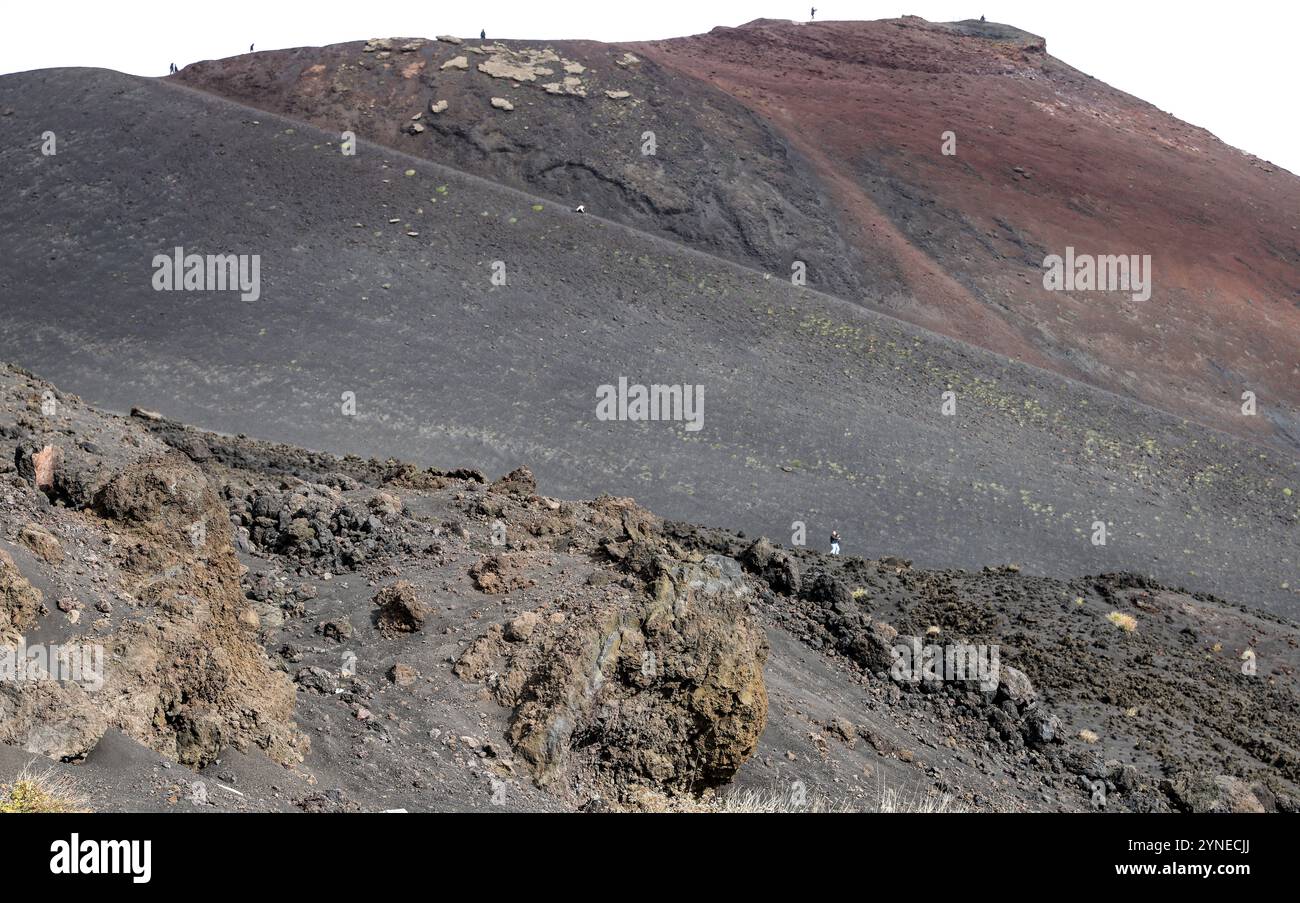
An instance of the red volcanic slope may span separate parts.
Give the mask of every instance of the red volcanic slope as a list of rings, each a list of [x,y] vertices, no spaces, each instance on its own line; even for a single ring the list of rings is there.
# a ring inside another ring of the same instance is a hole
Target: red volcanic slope
[[[804,24],[763,20],[694,37],[631,45],[659,65],[718,87],[772,123],[809,159],[834,199],[850,243],[890,252],[915,295],[893,312],[924,325],[1235,431],[1300,444],[1300,179],[1047,56],[1044,39],[1004,26],[974,22],[938,24],[910,17],[898,20]],[[1151,254],[1153,297],[1138,303],[1126,294],[1048,292],[1042,286],[1042,259],[1071,245],[1080,254]],[[1263,417],[1241,417],[1242,391],[1256,391]],[[955,132],[957,155],[941,154],[942,134]]]

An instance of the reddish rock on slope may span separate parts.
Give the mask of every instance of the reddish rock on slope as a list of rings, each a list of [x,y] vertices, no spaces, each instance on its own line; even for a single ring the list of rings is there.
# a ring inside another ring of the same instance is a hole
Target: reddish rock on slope
[[[1300,443],[1300,230],[1300,179],[1051,58],[1043,38],[993,22],[932,23],[908,16],[897,20],[805,24],[762,20],[693,37],[631,45],[513,41],[458,45],[393,40],[256,54],[186,66],[178,78],[188,84],[433,159],[569,203],[586,202],[590,211],[785,277],[794,261],[807,263],[808,285],[891,313],[941,332],[1225,429],[1293,445]],[[1152,297],[1137,302],[1130,292],[1050,292],[1043,288],[1043,260],[1070,247],[1082,254],[1151,254]],[[1260,417],[1241,416],[1241,394],[1248,389],[1259,397]],[[490,108],[490,97],[505,93],[515,109],[508,115]],[[945,132],[955,133],[955,155],[940,152]],[[656,136],[657,154],[641,151],[645,133]]]
[[[1047,56],[1043,38],[993,23],[936,24],[910,16],[899,20],[802,24],[762,20],[693,37],[639,45],[636,51],[666,67],[717,86],[776,125],[813,166],[834,197],[852,245],[886,249],[904,275],[913,297],[899,300],[894,312],[923,325],[1230,429],[1300,441],[1300,360],[1295,351],[1300,332],[1300,179]],[[1049,292],[1042,287],[1043,259],[1069,246],[1084,254],[1151,254],[1154,286],[1149,301],[1133,301],[1129,293]],[[1256,391],[1267,416],[1244,418],[1239,409],[1242,390]],[[941,153],[942,135],[950,130],[956,136],[956,155]]]

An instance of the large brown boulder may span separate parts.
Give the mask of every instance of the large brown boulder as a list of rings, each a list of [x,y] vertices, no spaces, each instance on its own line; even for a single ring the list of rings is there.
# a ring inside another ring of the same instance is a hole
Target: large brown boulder
[[[428,609],[419,596],[414,586],[408,581],[401,580],[382,589],[375,595],[373,602],[377,606],[376,625],[382,633],[389,635],[417,632],[423,628]]]
[[[490,486],[489,491],[496,492],[503,492],[523,496],[531,496],[536,494],[537,490],[536,480],[531,470],[526,466],[522,466],[500,478]]]
[[[496,626],[465,651],[456,670],[465,679],[486,679],[498,701],[514,709],[507,738],[540,784],[561,792],[577,778],[613,798],[633,804],[645,790],[668,795],[693,794],[727,783],[754,750],[766,723],[767,697],[762,673],[769,650],[765,635],[747,612],[752,593],[736,561],[718,555],[701,560],[665,562],[657,579],[644,593],[611,592],[596,606],[588,602],[529,621],[529,630]]]
[[[51,533],[38,525],[29,523],[21,528],[18,535],[18,540],[40,558],[50,564],[61,564],[64,557],[60,543]]]
[[[64,683],[54,680],[46,673],[18,681],[8,680],[0,681],[0,744],[15,745],[31,753],[58,759],[72,759],[82,757],[97,744],[109,725],[107,716],[95,703],[91,693],[76,683]]]
[[[18,682],[4,688],[0,705],[4,740],[56,757],[75,758],[89,751],[107,727],[116,727],[142,743],[185,764],[201,766],[215,759],[223,747],[262,747],[275,760],[285,763],[300,761],[307,744],[293,723],[294,689],[287,675],[274,669],[244,617],[247,608],[240,582],[241,568],[232,548],[229,516],[202,471],[179,453],[136,453],[136,457],[84,455],[75,473],[94,474],[60,496],[73,504],[84,498],[84,509],[69,514],[82,519],[82,534],[112,536],[111,552],[102,563],[108,583],[117,587],[140,612],[94,634],[74,634],[61,641],[65,645],[96,645],[104,649],[102,684],[93,688],[42,681]],[[0,632],[13,639],[32,626],[33,591],[15,573],[9,560],[0,561]],[[55,469],[55,487],[75,471]],[[74,459],[66,455],[61,468]]]

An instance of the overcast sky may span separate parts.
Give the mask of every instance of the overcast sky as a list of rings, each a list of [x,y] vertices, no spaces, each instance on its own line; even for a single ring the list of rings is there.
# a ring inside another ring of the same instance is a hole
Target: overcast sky
[[[251,42],[261,49],[319,45],[380,36],[474,35],[485,28],[489,38],[643,40],[702,33],[717,25],[734,26],[758,17],[807,19],[809,3],[725,0],[489,0],[479,3],[413,2],[214,0],[203,3],[154,0],[45,0],[0,0],[0,73],[59,66],[97,66],[142,75],[163,75],[171,61],[179,64],[246,53]],[[1231,3],[1160,0],[967,0],[862,0],[839,2],[818,2],[818,20],[891,18],[911,13],[936,22],[985,17],[1045,36],[1049,53],[1083,71],[1216,134],[1227,143],[1300,173],[1300,116],[1296,97],[1300,4],[1294,0],[1243,0]]]

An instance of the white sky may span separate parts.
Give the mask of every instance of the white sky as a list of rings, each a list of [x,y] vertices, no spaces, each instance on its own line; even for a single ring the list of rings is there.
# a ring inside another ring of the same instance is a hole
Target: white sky
[[[0,4],[0,73],[59,66],[96,66],[142,75],[165,75],[168,65],[241,54],[254,42],[258,49],[310,46],[382,36],[476,35],[482,27],[490,38],[544,39],[644,40],[693,34],[758,18],[807,18],[810,3],[773,0],[490,0],[480,3],[325,1],[291,3],[274,0],[119,0],[3,0]],[[851,2],[817,2],[819,20],[890,18],[911,13],[936,22],[984,16],[1046,37],[1048,52],[1081,70],[1216,134],[1224,141],[1300,174],[1300,106],[1297,102],[1300,6],[1295,0],[1244,0],[1214,3],[1197,0],[869,0]]]

